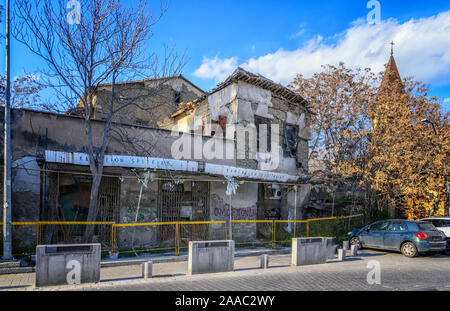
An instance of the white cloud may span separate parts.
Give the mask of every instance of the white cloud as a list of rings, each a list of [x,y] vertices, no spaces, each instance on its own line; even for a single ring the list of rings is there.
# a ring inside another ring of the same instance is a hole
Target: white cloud
[[[294,50],[279,49],[273,53],[250,59],[239,65],[244,68],[263,75],[275,81],[285,84],[289,84],[298,72],[308,77],[321,70],[321,65],[328,64],[338,64],[341,60],[351,67],[370,67],[376,72],[383,71],[389,56],[390,50],[389,42],[395,41],[394,51],[397,63],[402,76],[413,76],[417,79],[427,82],[432,82],[438,85],[450,84],[450,10],[431,17],[411,20],[401,24],[393,18],[376,25],[369,25],[360,20],[354,21],[344,33],[334,35],[335,43],[326,43],[320,35],[308,42],[304,47]],[[223,81],[238,65],[236,57],[222,59],[215,57],[214,59],[204,58],[203,63],[194,74],[199,77]]]
[[[233,57],[224,59],[220,59],[217,55],[213,58],[208,58],[204,56],[202,64],[193,74],[195,76],[200,78],[213,79],[217,82],[220,82],[226,79],[234,70],[237,67],[238,59],[237,57]]]

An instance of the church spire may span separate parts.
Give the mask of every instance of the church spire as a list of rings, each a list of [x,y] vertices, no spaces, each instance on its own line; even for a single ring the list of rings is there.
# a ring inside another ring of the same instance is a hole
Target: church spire
[[[393,50],[394,42],[391,42],[391,55],[388,63],[386,66],[386,70],[384,74],[383,78],[378,91],[378,94],[385,92],[391,92],[393,91],[402,93],[404,90],[401,77],[393,54],[394,54]]]

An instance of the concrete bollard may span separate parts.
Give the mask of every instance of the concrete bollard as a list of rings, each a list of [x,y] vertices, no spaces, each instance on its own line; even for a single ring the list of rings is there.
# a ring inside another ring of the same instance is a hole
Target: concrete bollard
[[[269,267],[269,255],[261,255],[260,258],[260,268],[263,269],[268,269]]]
[[[150,261],[142,264],[142,277],[145,279],[152,278],[152,261]]]
[[[340,261],[344,261],[346,256],[346,252],[345,249],[339,249],[338,252],[338,260]]]
[[[189,244],[188,267],[188,271],[187,275],[191,275],[205,273],[212,273],[234,271],[234,258],[235,242],[231,239],[226,241],[190,241]]]
[[[357,256],[358,253],[358,249],[357,245],[352,245],[351,247],[351,251],[350,251],[352,256]]]
[[[349,241],[344,241],[343,244],[343,249],[345,250],[349,250]]]
[[[92,244],[71,244],[49,245],[38,245],[36,248],[36,271],[35,286],[73,285],[87,283],[96,283],[100,282],[101,244],[96,243]]]

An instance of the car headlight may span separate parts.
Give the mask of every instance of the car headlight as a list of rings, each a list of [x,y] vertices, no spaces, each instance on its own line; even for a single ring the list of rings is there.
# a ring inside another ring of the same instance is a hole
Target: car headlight
[[[352,233],[353,232],[348,232],[347,235],[351,235]]]

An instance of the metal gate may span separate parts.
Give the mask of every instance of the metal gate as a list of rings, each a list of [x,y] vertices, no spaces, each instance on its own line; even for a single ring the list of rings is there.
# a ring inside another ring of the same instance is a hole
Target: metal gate
[[[102,177],[99,189],[97,205],[98,205],[98,214],[97,221],[104,222],[113,222],[118,223],[120,216],[120,188],[121,184],[119,178],[115,177]],[[110,240],[111,234],[111,226],[96,226],[95,232],[99,237],[99,241],[103,243]]]
[[[163,222],[186,221],[208,221],[210,217],[209,204],[209,183],[205,182],[191,181],[187,182],[177,181],[162,181],[159,186],[158,215],[159,221]],[[199,237],[203,238],[208,235],[208,230],[200,226],[182,227],[182,235],[188,235],[192,238]],[[173,238],[175,233],[171,227],[159,228],[158,235],[158,240],[163,241]]]

